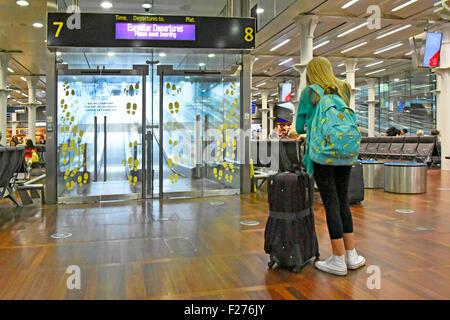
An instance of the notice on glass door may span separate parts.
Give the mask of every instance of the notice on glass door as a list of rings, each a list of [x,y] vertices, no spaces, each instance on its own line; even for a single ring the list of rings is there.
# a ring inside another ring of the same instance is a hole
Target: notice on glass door
[[[195,25],[191,24],[157,24],[135,23],[116,23],[116,39],[141,40],[180,40],[195,41]]]

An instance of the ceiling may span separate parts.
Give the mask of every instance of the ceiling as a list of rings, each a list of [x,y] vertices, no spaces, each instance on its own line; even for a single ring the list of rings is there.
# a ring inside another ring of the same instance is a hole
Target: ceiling
[[[253,69],[254,85],[267,83],[261,87],[275,91],[278,82],[291,78],[298,78],[298,74],[292,67],[300,62],[299,57],[300,47],[299,30],[294,21],[295,17],[301,14],[317,14],[320,20],[315,32],[315,45],[328,41],[329,43],[315,50],[314,55],[328,56],[333,63],[338,76],[345,71],[345,67],[341,65],[346,58],[359,58],[357,76],[358,82],[369,76],[381,76],[391,73],[396,73],[412,68],[411,57],[405,55],[410,50],[407,38],[423,32],[427,20],[437,22],[427,24],[431,27],[438,25],[440,19],[433,11],[433,5],[436,0],[420,0],[396,12],[392,12],[393,8],[408,1],[406,0],[361,0],[346,9],[340,8],[349,0],[297,0],[289,7],[258,32],[256,36],[257,48],[252,54],[258,57]],[[12,71],[8,73],[8,80],[11,88],[16,89],[8,102],[14,104],[13,99],[26,103],[27,99],[21,92],[27,95],[27,83],[20,78],[26,75],[45,75],[48,52],[46,46],[45,23],[47,11],[65,11],[71,0],[28,0],[30,5],[26,7],[19,7],[14,0],[0,0],[0,51],[20,51],[14,54],[9,66]],[[185,14],[215,16],[223,14],[226,0],[155,0],[149,2],[153,5],[151,11],[160,14]],[[142,6],[145,0],[111,0],[113,8],[105,10],[100,5],[103,0],[78,0],[82,12],[107,12],[146,13]],[[379,5],[382,13],[382,29],[373,31],[363,27],[342,37],[338,35],[363,23],[368,15],[366,11],[369,5]],[[37,98],[45,104],[45,76],[41,76],[38,85]],[[87,57],[95,64],[105,63],[105,55],[90,52]],[[373,54],[376,50],[397,42],[403,43],[400,47],[380,54]],[[179,59],[190,61],[194,64],[203,59],[207,59],[207,51],[198,57],[183,57],[181,53]],[[376,40],[378,36],[407,25],[412,25],[402,31]],[[348,48],[363,42],[368,44],[345,53],[340,53],[344,49]],[[269,50],[287,38],[290,42],[274,51]],[[120,53],[114,58],[127,63],[126,53]],[[44,28],[36,28],[31,25],[35,22],[44,23]],[[365,74],[381,69],[386,71],[367,76]],[[84,53],[79,59],[80,64],[85,63]],[[380,61],[384,62],[370,67],[365,66]],[[222,62],[223,66],[233,62],[234,57],[228,62]],[[267,0],[257,2],[263,7]],[[280,66],[280,63],[291,58],[291,60]]]
[[[259,31],[256,36],[257,48],[252,54],[259,58],[253,66],[253,86],[264,83],[257,89],[269,89],[276,92],[278,82],[298,77],[298,72],[294,70],[293,66],[300,63],[300,31],[294,21],[295,17],[301,14],[316,14],[320,19],[314,34],[314,47],[328,41],[330,42],[314,50],[314,56],[326,56],[332,62],[336,74],[345,78],[345,67],[342,62],[349,58],[358,58],[357,82],[362,83],[367,77],[378,77],[393,74],[412,69],[411,55],[404,55],[411,51],[408,39],[412,36],[422,33],[426,25],[431,29],[439,25],[443,22],[438,14],[433,13],[435,0],[420,0],[395,12],[391,10],[409,1],[407,0],[361,0],[346,9],[341,8],[350,0],[314,0],[304,1],[298,0],[287,9]],[[366,25],[342,37],[337,36],[368,21],[367,8],[371,5],[378,5],[381,10],[382,21],[380,30],[370,30]],[[398,43],[399,47],[375,55],[376,51]],[[402,27],[405,29],[379,39],[377,37],[398,29]],[[287,39],[291,41],[275,50],[269,50]],[[342,51],[365,42],[367,44],[344,53]],[[279,64],[291,58],[293,59],[280,66]],[[371,67],[372,63],[383,61]],[[383,69],[386,70],[370,74]]]

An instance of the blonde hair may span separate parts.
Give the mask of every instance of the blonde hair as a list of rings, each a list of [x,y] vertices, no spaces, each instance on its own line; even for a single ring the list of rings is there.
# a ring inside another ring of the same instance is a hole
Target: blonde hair
[[[311,60],[307,65],[306,73],[308,86],[311,85],[317,85],[321,86],[324,90],[326,94],[337,94],[342,97],[348,105],[350,101],[351,88],[348,83],[343,81],[336,78],[333,72],[332,66],[329,60],[323,57],[316,57]],[[316,97],[316,104],[318,103],[319,97]]]
[[[418,130],[416,134],[416,135],[420,137],[420,136],[424,136],[424,131],[420,130]]]

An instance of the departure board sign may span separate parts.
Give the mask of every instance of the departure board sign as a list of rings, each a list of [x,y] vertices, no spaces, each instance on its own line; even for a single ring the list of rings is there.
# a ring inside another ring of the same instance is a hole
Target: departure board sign
[[[134,23],[116,23],[116,30],[115,39],[131,39],[154,40],[188,40],[195,41],[195,25],[181,24],[156,24]]]
[[[66,47],[139,47],[151,48],[155,47],[231,49],[242,50],[251,50],[255,48],[255,18],[249,18],[199,17],[187,16],[132,15],[114,14],[80,13],[77,15],[78,23],[74,23],[75,16],[68,13],[48,13],[47,20],[47,44],[49,48]]]

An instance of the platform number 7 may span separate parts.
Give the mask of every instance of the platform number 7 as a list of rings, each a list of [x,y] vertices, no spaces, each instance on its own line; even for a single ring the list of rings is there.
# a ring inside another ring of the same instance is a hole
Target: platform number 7
[[[55,38],[58,38],[61,30],[64,24],[63,22],[53,22],[53,25],[57,25],[58,27],[58,28],[55,34]]]

